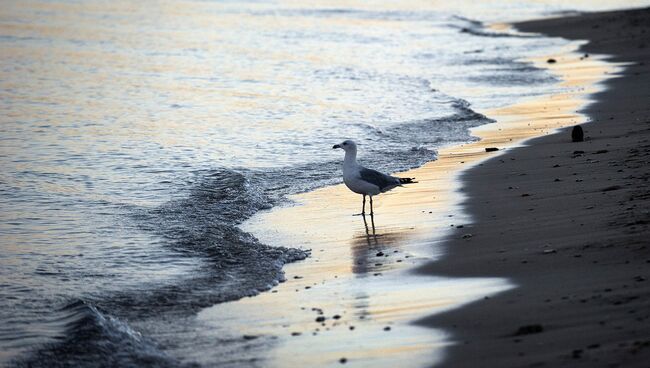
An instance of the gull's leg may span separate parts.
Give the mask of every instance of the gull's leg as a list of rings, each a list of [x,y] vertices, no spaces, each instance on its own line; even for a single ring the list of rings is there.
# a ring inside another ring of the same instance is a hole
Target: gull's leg
[[[370,197],[370,215],[373,216],[374,214],[373,207],[373,203],[372,196],[368,196]],[[365,195],[364,198],[365,200]]]
[[[362,214],[365,229],[367,237],[368,245],[370,245],[370,241],[369,238],[370,234],[369,230],[368,225],[365,214],[363,216]]]

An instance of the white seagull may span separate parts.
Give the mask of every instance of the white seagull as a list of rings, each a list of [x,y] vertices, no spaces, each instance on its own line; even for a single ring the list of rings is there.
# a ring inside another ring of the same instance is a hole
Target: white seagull
[[[345,155],[343,165],[343,180],[346,186],[353,192],[363,195],[363,205],[361,214],[365,216],[365,209],[366,195],[370,196],[370,215],[373,216],[373,205],[372,196],[385,192],[403,184],[417,183],[411,178],[402,178],[390,176],[371,169],[366,168],[358,164],[356,159],[357,153],[357,146],[355,142],[351,140],[345,140],[343,143],[334,145],[333,149],[341,148],[345,151]]]

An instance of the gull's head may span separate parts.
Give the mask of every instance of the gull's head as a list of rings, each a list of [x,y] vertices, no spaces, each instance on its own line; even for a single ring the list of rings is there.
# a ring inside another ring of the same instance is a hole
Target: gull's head
[[[357,146],[355,142],[351,140],[346,140],[341,143],[335,145],[331,148],[335,149],[340,148],[347,152],[351,151],[355,151],[356,153],[357,147]]]

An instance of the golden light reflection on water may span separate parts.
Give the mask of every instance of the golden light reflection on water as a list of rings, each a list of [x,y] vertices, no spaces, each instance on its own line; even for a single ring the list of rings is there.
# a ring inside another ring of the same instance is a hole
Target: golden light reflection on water
[[[314,83],[304,83],[305,77],[297,72],[349,67],[381,74],[388,70],[410,67],[386,58],[382,51],[387,47],[374,48],[372,40],[379,39],[388,42],[394,53],[409,55],[430,49],[431,37],[425,37],[433,28],[416,23],[400,21],[398,16],[375,17],[353,16],[296,16],[292,13],[317,9],[332,12],[342,9],[384,11],[438,11],[442,5],[436,2],[408,1],[397,4],[374,2],[325,2],[317,4],[290,1],[277,4],[254,4],[242,11],[241,4],[203,2],[163,1],[153,7],[146,3],[117,1],[109,3],[96,2],[60,3],[30,1],[7,3],[7,17],[0,25],[3,36],[24,39],[30,42],[8,43],[1,56],[3,65],[11,65],[19,70],[2,69],[0,77],[5,88],[26,93],[4,93],[15,102],[5,118],[13,120],[45,120],[52,126],[67,125],[71,122],[106,122],[108,115],[131,126],[129,130],[115,129],[115,139],[97,143],[97,148],[112,147],[125,136],[151,138],[163,148],[195,146],[205,142],[202,152],[215,162],[222,162],[228,151],[228,143],[242,134],[235,127],[246,124],[250,132],[262,127],[256,138],[269,150],[288,139],[299,139],[309,134],[310,125],[305,121],[330,121],[332,112],[356,120],[370,104],[378,111],[394,109],[379,96],[377,101],[341,97],[339,81],[319,80]],[[238,156],[237,166],[273,166],[273,160],[264,161],[264,150],[260,148],[256,157]],[[301,47],[273,47],[266,43],[266,32],[281,40],[279,44],[299,42]],[[87,129],[84,133],[109,137],[104,126]],[[340,37],[354,36],[353,47],[340,48]],[[420,118],[396,111],[391,120]],[[179,134],[190,121],[195,134]],[[400,38],[399,35],[421,33],[423,37]],[[299,63],[312,65],[298,69],[293,67]],[[63,134],[72,136],[80,132],[72,130]],[[353,97],[364,91],[351,91]],[[25,59],[34,63],[24,67]]]

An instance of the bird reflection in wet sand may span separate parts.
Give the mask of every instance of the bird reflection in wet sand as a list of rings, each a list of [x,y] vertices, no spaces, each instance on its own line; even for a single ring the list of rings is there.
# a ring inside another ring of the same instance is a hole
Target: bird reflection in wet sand
[[[353,258],[352,272],[360,276],[379,276],[382,272],[391,268],[400,252],[399,245],[403,243],[404,237],[408,235],[408,231],[404,231],[401,229],[380,229],[379,233],[377,232],[373,215],[361,215],[364,225],[364,233],[357,233],[352,240],[351,247]]]
[[[370,217],[371,225],[371,232],[368,226],[368,223],[366,219],[366,215],[362,214],[364,224],[366,233],[366,236],[368,240],[368,244],[370,245],[370,237],[372,236],[375,240],[376,243],[376,233],[374,221],[374,215],[372,212],[369,217]]]

